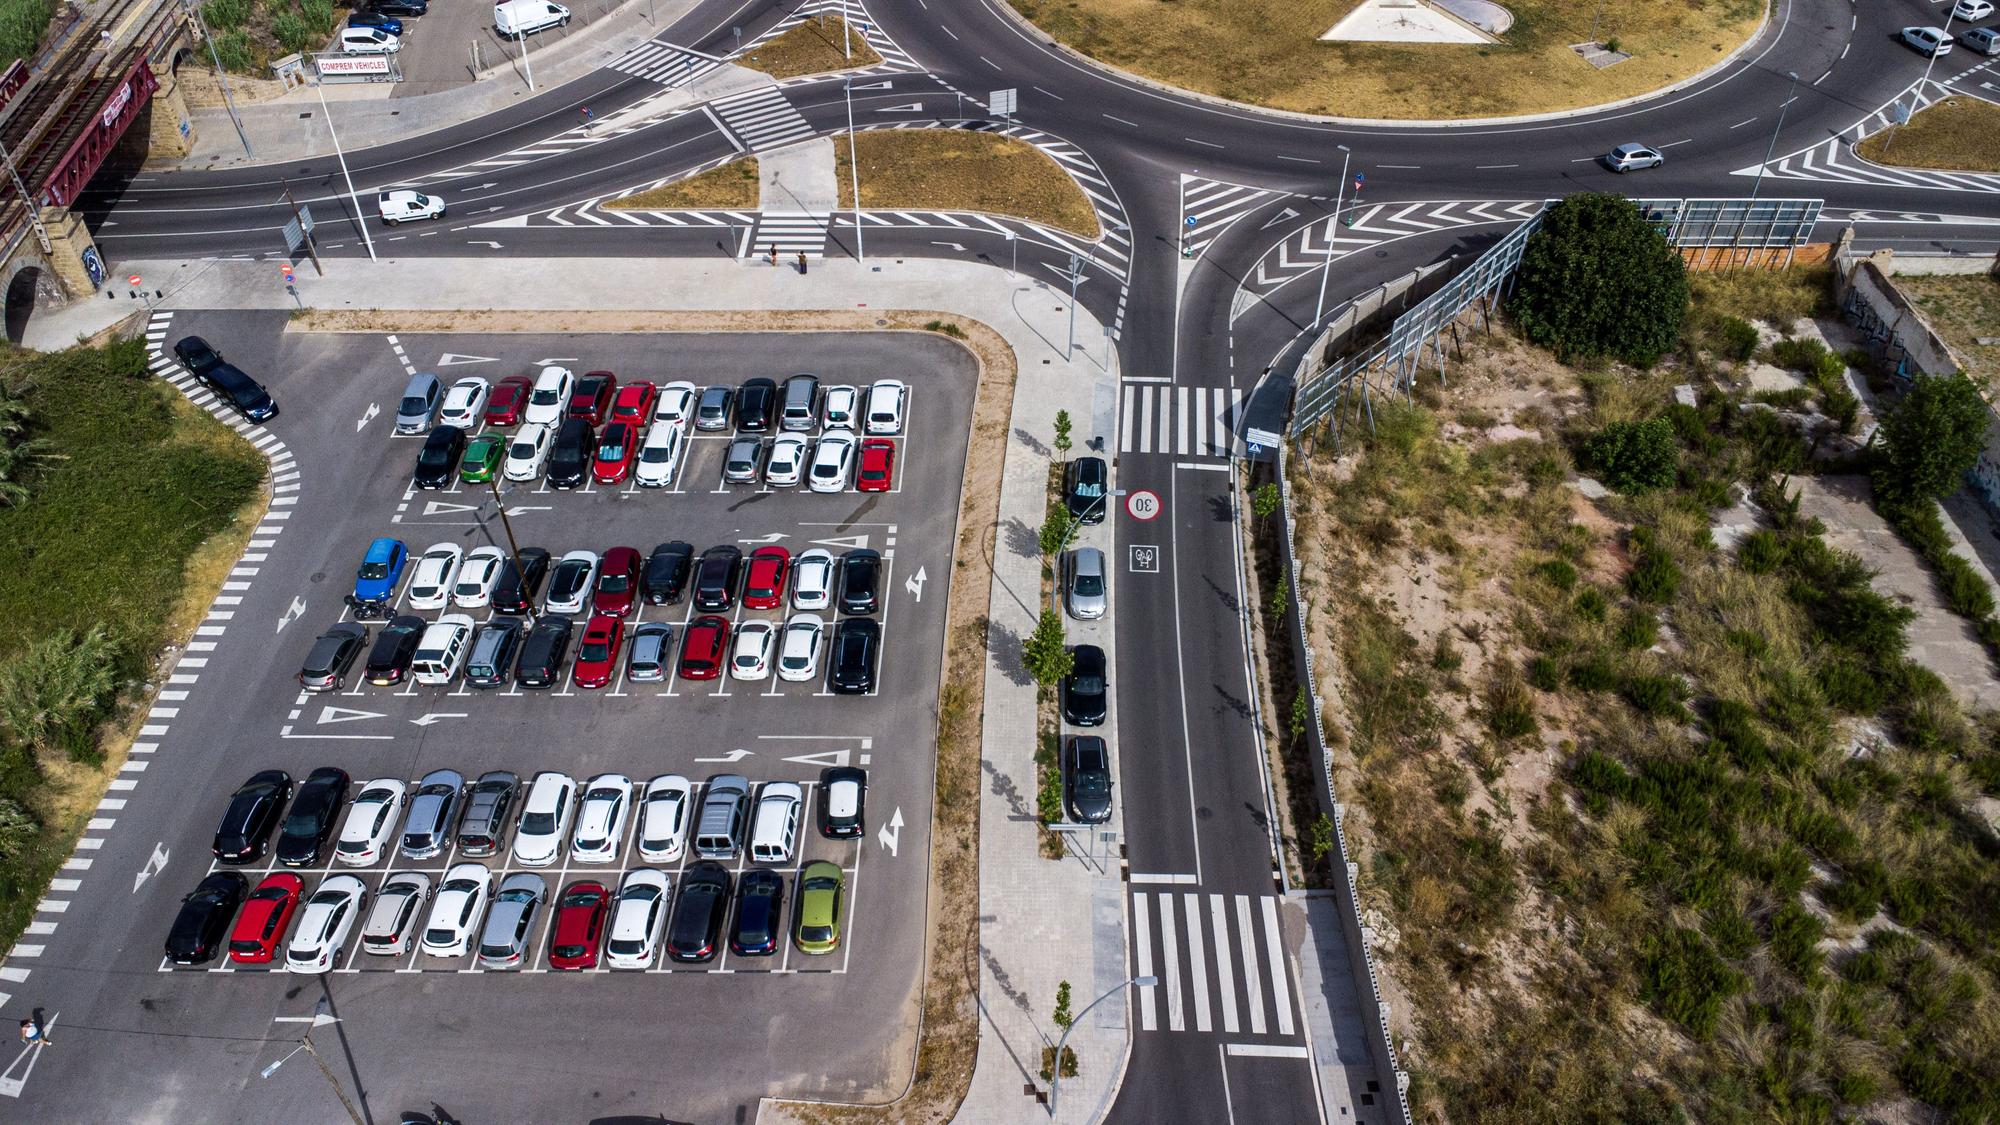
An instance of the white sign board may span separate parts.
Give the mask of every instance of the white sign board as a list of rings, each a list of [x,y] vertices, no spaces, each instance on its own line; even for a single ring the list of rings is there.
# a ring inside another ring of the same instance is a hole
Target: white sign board
[[[989,96],[989,110],[992,114],[1004,117],[1010,117],[1016,112],[1018,89],[1009,89],[992,91]]]

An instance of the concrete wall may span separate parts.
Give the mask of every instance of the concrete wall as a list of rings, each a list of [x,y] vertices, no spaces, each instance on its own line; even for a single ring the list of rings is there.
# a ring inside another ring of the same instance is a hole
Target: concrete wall
[[[1867,256],[1844,256],[1838,259],[1835,297],[1845,319],[1858,327],[1871,344],[1880,346],[1899,375],[1948,374],[1963,370],[1964,364],[1890,279],[1896,257],[1886,249]]]

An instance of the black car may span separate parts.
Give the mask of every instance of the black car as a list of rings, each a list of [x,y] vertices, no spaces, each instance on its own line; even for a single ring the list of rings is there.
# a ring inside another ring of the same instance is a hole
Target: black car
[[[477,688],[491,688],[504,686],[516,662],[521,640],[527,629],[522,622],[506,618],[497,618],[477,626],[465,669],[466,683]]]
[[[545,549],[530,547],[519,550],[520,565],[518,569],[512,555],[505,560],[490,600],[491,608],[498,614],[519,615],[527,613],[536,599],[550,567],[550,553]]]
[[[1061,683],[1062,710],[1065,721],[1078,726],[1098,726],[1105,721],[1107,695],[1106,658],[1102,649],[1093,645],[1077,645],[1072,648],[1073,668]]]
[[[773,379],[759,377],[747,380],[738,391],[735,398],[735,410],[736,428],[742,432],[764,432],[771,428],[777,402],[777,385]]]
[[[841,583],[839,598],[841,611],[850,614],[873,614],[879,607],[878,590],[882,556],[876,551],[863,548],[848,551],[842,556]]]
[[[521,783],[518,775],[505,771],[490,771],[480,776],[468,790],[465,801],[465,811],[459,825],[457,842],[459,855],[468,858],[480,858],[493,855],[500,851],[505,841],[508,827],[512,822],[513,807],[521,792]]]
[[[833,839],[851,839],[861,836],[864,830],[867,777],[865,769],[849,766],[835,766],[823,768],[820,778],[821,793],[818,807],[819,829],[823,837]]]
[[[447,488],[454,481],[466,444],[466,434],[457,426],[441,425],[432,429],[426,439],[419,455],[413,475],[413,484],[417,489],[436,490]]]
[[[831,648],[831,670],[829,678],[832,691],[837,694],[866,694],[875,690],[876,668],[880,643],[880,625],[869,618],[841,618],[835,626]]]
[[[209,371],[225,362],[223,356],[202,337],[192,335],[183,338],[174,345],[175,356],[189,374],[199,378],[206,375]]]
[[[728,911],[732,880],[729,872],[718,862],[701,860],[686,869],[668,924],[666,951],[671,959],[682,962],[705,962],[714,958],[721,929]]]
[[[759,869],[744,872],[739,882],[730,949],[739,956],[767,956],[776,952],[779,934],[784,930],[781,919],[785,880],[777,872]]]
[[[230,870],[210,873],[184,898],[165,942],[166,956],[178,965],[194,965],[207,962],[216,955],[231,921],[247,894],[248,882],[242,875]]]
[[[386,16],[405,18],[421,17],[427,14],[429,0],[374,0],[368,6],[371,11]]]
[[[1063,492],[1065,505],[1070,515],[1085,524],[1097,524],[1103,521],[1107,501],[1108,473],[1105,461],[1101,458],[1085,456],[1070,460],[1064,470]]]
[[[723,545],[710,548],[703,553],[695,570],[693,599],[695,609],[705,612],[727,611],[733,606],[739,582],[743,554],[740,548],[733,545]]]
[[[693,546],[685,541],[670,541],[654,547],[645,565],[642,581],[645,598],[651,605],[677,604],[683,595],[689,574],[692,568]]]
[[[347,20],[347,27],[372,27],[391,35],[400,36],[405,32],[402,20],[382,12],[363,9],[351,10]]]
[[[597,447],[594,428],[583,418],[569,417],[562,421],[553,440],[547,464],[546,479],[550,487],[568,489],[580,487],[587,479],[589,467]]]
[[[292,781],[288,774],[278,769],[256,773],[233,793],[214,837],[212,851],[215,858],[225,863],[240,864],[252,862],[263,856],[270,836],[292,791]]]
[[[319,692],[336,691],[342,687],[346,675],[366,644],[368,633],[366,626],[350,622],[342,622],[332,626],[318,637],[303,662],[297,680],[306,691]]]
[[[191,336],[182,339],[174,346],[177,357],[192,376],[250,421],[261,423],[277,416],[278,408],[266,389],[239,369],[228,363],[203,338]]]
[[[347,772],[335,767],[321,767],[313,771],[300,785],[289,815],[285,818],[276,848],[277,859],[282,864],[293,867],[309,866],[318,862],[324,845],[345,805],[350,781]]]
[[[552,614],[544,617],[535,624],[522,644],[516,672],[517,683],[524,688],[545,688],[553,686],[560,680],[564,660],[574,629],[572,618]]]
[[[369,682],[381,686],[394,686],[404,681],[417,646],[429,622],[415,615],[402,615],[396,617],[378,633],[367,660],[364,675]]]
[[[1105,741],[1097,735],[1070,736],[1066,741],[1062,758],[1062,771],[1064,802],[1069,815],[1076,822],[1093,824],[1107,822],[1111,813],[1111,783],[1108,753]]]

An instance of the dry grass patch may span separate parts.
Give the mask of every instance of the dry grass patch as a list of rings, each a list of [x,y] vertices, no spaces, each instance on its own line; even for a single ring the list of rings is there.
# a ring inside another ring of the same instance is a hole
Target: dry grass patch
[[[1906,125],[1891,127],[1864,139],[1856,148],[1857,154],[1872,162],[1894,166],[1984,172],[2000,172],[2000,106],[1968,95],[1944,99],[1916,113]]]
[[[1023,218],[1095,239],[1101,231],[1095,213],[1079,186],[1054,160],[1030,144],[985,133],[948,130],[897,130],[861,133],[858,142],[862,206],[873,209],[913,208],[980,211]],[[848,138],[839,137],[836,144],[841,207],[854,207]]]
[[[835,17],[822,15],[809,19],[736,61],[737,65],[767,73],[779,79],[875,65],[883,60],[856,30],[846,28],[847,47],[851,49],[851,56],[842,44],[844,21]]]
[[[1150,0],[1011,0],[1021,13],[1068,46],[1114,65],[1177,87],[1284,110],[1351,117],[1407,119],[1500,116],[1582,107],[1639,95],[1687,78],[1719,62],[1758,26],[1762,0],[1684,0],[1600,5],[1599,0],[1509,0],[1516,22],[1499,44],[1485,46],[1330,43],[1317,39],[1356,6],[1359,0],[1182,0],[1167,5]],[[1600,6],[1597,38],[1633,55],[1628,61],[1597,71],[1568,47],[1590,39]]]
[[[760,205],[760,164],[756,157],[747,157],[690,177],[607,202],[603,206],[609,209],[641,210],[696,209],[754,209]]]
[[[1933,276],[1897,275],[1894,282],[1923,312],[1931,324],[1967,365],[1967,373],[1980,386],[1992,389],[2000,375],[2000,344],[1981,344],[1979,340],[2000,338],[2000,279],[1987,275],[1945,275]]]

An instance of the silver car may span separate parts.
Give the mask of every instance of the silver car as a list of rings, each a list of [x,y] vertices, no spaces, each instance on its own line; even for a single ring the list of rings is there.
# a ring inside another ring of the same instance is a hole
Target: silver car
[[[395,424],[395,432],[403,434],[421,433],[429,429],[440,404],[442,393],[442,384],[435,374],[419,372],[411,376],[399,403]]]
[[[523,961],[529,936],[533,930],[539,909],[546,897],[546,884],[539,876],[518,872],[503,881],[488,913],[478,948],[477,965],[482,968],[501,969],[518,967]]]
[[[733,388],[726,386],[711,386],[701,392],[694,414],[696,429],[702,431],[717,431],[729,429],[731,423],[731,408],[733,397]]]
[[[672,630],[670,624],[663,622],[643,622],[633,630],[628,650],[628,680],[637,683],[663,682],[667,676]]]
[[[1104,617],[1108,601],[1104,555],[1098,548],[1084,547],[1069,551],[1064,557],[1063,570],[1064,578],[1063,585],[1065,604],[1070,616],[1080,620],[1094,620]]]
[[[757,480],[763,449],[761,440],[755,437],[737,437],[730,442],[723,470],[723,480],[728,483],[754,484]]]
[[[423,776],[411,800],[400,849],[405,858],[422,861],[440,854],[448,843],[464,784],[464,778],[453,770],[437,770]]]
[[[364,923],[360,939],[362,951],[378,955],[399,955],[409,950],[424,906],[431,895],[431,882],[427,875],[417,872],[397,872],[384,882]]]
[[[1615,147],[1602,159],[1610,170],[1620,173],[1659,167],[1664,163],[1663,153],[1647,146],[1628,142]]]

